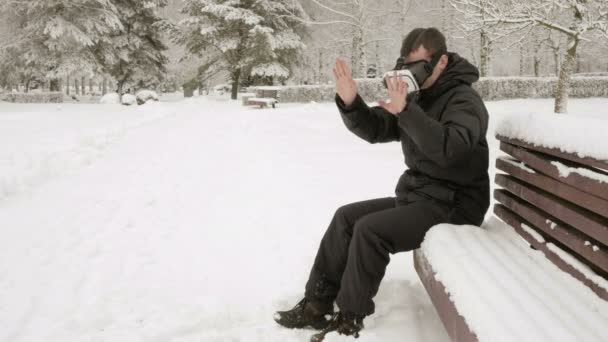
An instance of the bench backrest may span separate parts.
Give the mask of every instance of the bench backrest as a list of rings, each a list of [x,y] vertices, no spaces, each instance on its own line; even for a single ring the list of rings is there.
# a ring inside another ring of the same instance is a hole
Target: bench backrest
[[[261,89],[257,89],[256,92],[256,97],[261,98],[271,98],[278,99],[278,90]]]
[[[608,162],[564,152],[558,149],[535,146],[526,142],[501,136],[496,137],[501,141],[500,149],[515,159],[499,157],[496,161],[496,168],[506,174],[497,174],[494,182],[503,189],[495,189],[494,196],[498,202],[494,208],[494,213],[511,226],[536,249],[540,250],[555,264],[581,281],[604,299],[608,300],[608,213]]]

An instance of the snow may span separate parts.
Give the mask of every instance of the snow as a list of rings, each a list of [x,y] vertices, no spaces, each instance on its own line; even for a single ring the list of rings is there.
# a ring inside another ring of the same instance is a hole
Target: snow
[[[304,286],[320,240],[337,207],[360,200],[393,195],[395,183],[405,168],[399,143],[374,145],[364,142],[346,130],[333,103],[284,104],[278,109],[252,109],[221,95],[134,106],[82,104],[42,105],[0,104],[0,182],[3,187],[0,204],[0,341],[307,341],[313,330],[290,330],[279,327],[272,319],[274,311],[291,308],[303,296]],[[365,329],[358,341],[450,341],[413,267],[411,252],[394,254],[376,299],[376,314],[365,319]],[[552,99],[489,102],[490,124],[488,135],[491,161],[501,154],[494,137],[495,121],[527,107],[542,112],[552,111]],[[548,314],[587,317],[572,300],[591,301],[585,289],[569,288],[531,319],[528,328]],[[455,274],[483,296],[493,289],[485,280],[468,275],[480,269],[476,263],[463,267],[457,256],[443,275]],[[607,113],[607,99],[570,100],[570,110],[580,113]],[[497,275],[508,288],[518,289],[519,273],[504,272]],[[580,326],[602,333],[605,326],[590,318]],[[557,276],[543,283],[550,290],[565,282]],[[488,239],[488,245],[500,253],[502,246]],[[327,342],[346,340],[330,333]],[[496,311],[479,306],[488,318]],[[603,306],[594,314],[606,320]],[[516,261],[505,257],[496,261],[511,264]],[[520,302],[492,304],[518,306]],[[493,275],[499,270],[480,270]],[[538,260],[537,267],[550,267]],[[479,244],[470,253],[480,252]],[[499,241],[502,234],[491,235]]]
[[[102,104],[119,104],[120,102],[120,98],[119,94],[115,93],[109,93],[101,97],[100,102]]]
[[[269,63],[253,67],[251,73],[253,75],[263,76],[280,77],[288,77],[290,73],[286,67],[281,64],[277,62],[272,62],[274,63]]]
[[[129,94],[123,94],[122,97],[122,104],[128,106],[136,105],[137,103],[137,99],[135,95]]]
[[[551,221],[552,220],[547,219],[546,222],[546,223],[550,225],[550,227],[552,230],[556,228],[555,227],[558,225],[556,223]]]
[[[142,90],[136,93],[137,104],[143,104],[147,102],[148,101],[159,101],[159,96],[155,91],[149,90]]]
[[[598,275],[585,264],[580,261],[569,253],[552,243],[547,243],[547,248],[557,255],[563,260],[581,273],[588,279],[602,288],[608,290],[608,281],[602,277]]]
[[[574,277],[562,271],[553,264],[539,251],[532,250],[511,227],[493,217],[485,221],[483,228],[472,226],[457,226],[446,224],[435,226],[427,233],[421,248],[429,262],[437,273],[436,277],[449,289],[450,295],[460,314],[464,316],[468,325],[481,341],[606,341],[608,337],[608,304]],[[595,275],[594,281],[606,281]]]
[[[576,168],[569,167],[557,161],[553,161],[550,163],[556,167],[559,173],[560,177],[567,178],[571,173],[575,173],[587,178],[589,178],[597,181],[600,183],[608,183],[608,175],[590,170],[590,169],[580,167]]]
[[[587,116],[528,112],[527,108],[524,113],[511,116],[508,120],[504,120],[497,126],[496,133],[511,138],[522,140],[535,145],[550,148],[558,148],[565,152],[577,154],[581,157],[590,157],[601,160],[608,160],[608,141],[605,136],[608,129],[608,117],[604,115]],[[601,113],[599,107],[597,115]]]
[[[0,103],[0,211],[3,202],[10,198],[27,192],[56,177],[73,173],[93,163],[102,157],[105,152],[131,130],[161,119],[171,114],[174,110],[166,104],[156,104],[140,108],[128,108],[117,104],[104,106],[72,104],[50,105],[31,104],[25,105]]]
[[[512,158],[508,157],[500,157],[500,159],[523,170],[529,173],[531,173],[533,174],[537,172],[535,171],[529,167],[524,163]]]
[[[539,233],[534,229],[525,224],[521,224],[521,228],[527,233],[540,243],[544,243],[546,241],[545,240],[541,234]]]
[[[248,101],[255,102],[260,102],[268,104],[278,103],[278,101],[276,99],[272,98],[260,98],[252,97],[254,98],[249,98]]]

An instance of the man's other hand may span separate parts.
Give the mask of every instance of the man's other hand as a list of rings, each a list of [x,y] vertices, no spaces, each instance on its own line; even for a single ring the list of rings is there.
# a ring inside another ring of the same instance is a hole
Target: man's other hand
[[[406,99],[408,92],[408,87],[407,83],[399,78],[395,71],[394,77],[390,77],[386,80],[389,95],[390,99],[390,104],[383,101],[379,103],[384,109],[395,115],[401,113],[405,108],[407,104]]]
[[[346,62],[338,58],[334,67],[333,72],[336,84],[336,91],[339,96],[342,100],[346,106],[350,106],[354,101],[357,95],[357,88],[350,69],[346,63]]]

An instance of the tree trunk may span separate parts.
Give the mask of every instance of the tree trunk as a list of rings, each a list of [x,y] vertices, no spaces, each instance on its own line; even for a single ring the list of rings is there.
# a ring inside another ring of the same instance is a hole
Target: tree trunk
[[[66,83],[66,95],[70,96],[70,78],[71,77],[67,76]]]
[[[107,79],[104,78],[103,80],[102,89],[102,95],[106,95],[107,93]]]
[[[577,38],[570,38],[569,43],[569,47],[567,51],[559,73],[558,81],[555,96],[555,100],[554,113],[567,113],[568,109],[567,109],[571,75],[576,64],[576,54],[579,41]]]
[[[381,77],[382,73],[384,72],[384,68],[382,64],[382,61],[380,55],[380,46],[378,40],[376,43],[376,57],[375,55],[376,63],[376,73],[375,77],[377,78]]]
[[[320,84],[323,83],[323,70],[324,69],[323,64],[323,49],[319,49],[319,61],[318,68],[317,79],[313,81]]]
[[[560,67],[560,60],[559,51],[560,50],[556,49],[554,51],[554,57],[555,71],[555,75],[557,76],[559,75]]]
[[[523,45],[524,44],[520,45],[520,51],[519,69],[519,76],[523,76],[524,74],[524,49]]]
[[[352,47],[351,55],[351,59],[353,78],[358,78],[365,77],[366,71],[366,54],[365,52],[363,30],[358,27],[354,29]]]
[[[49,89],[52,92],[62,91],[60,89],[60,80],[56,78],[50,80]]]
[[[231,76],[232,82],[231,97],[232,101],[237,99],[238,91],[238,87],[241,71],[240,67],[232,73],[232,78]]]
[[[122,81],[118,81],[117,84],[117,92],[119,96],[119,102],[122,103],[122,99],[124,83],[126,82]]]
[[[486,77],[489,75],[490,63],[490,56],[491,50],[490,41],[486,33],[483,29],[480,34],[480,77]]]
[[[75,90],[75,94],[78,95],[80,95],[80,89],[79,80],[76,78],[74,81]]]
[[[24,92],[27,93],[29,93],[30,84],[30,80],[27,80],[25,83],[25,88]]]
[[[93,80],[91,76],[89,79],[89,91],[92,95],[94,86],[93,84]]]
[[[540,77],[540,72],[541,58],[538,56],[534,56],[534,73],[535,77]]]
[[[81,79],[81,94],[84,96],[86,92],[85,76],[82,76]]]

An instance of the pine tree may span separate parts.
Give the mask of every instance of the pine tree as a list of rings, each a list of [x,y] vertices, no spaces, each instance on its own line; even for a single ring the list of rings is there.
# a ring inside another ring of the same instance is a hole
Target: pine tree
[[[168,60],[164,53],[167,49],[161,38],[161,32],[166,29],[167,23],[159,16],[159,10],[167,5],[166,0],[114,0],[116,12],[122,27],[100,40],[100,43],[95,46],[94,53],[104,73],[112,76],[116,81],[117,92],[122,95],[125,86],[129,84],[136,88],[142,88],[157,87],[164,77]]]
[[[111,0],[32,0],[30,1],[11,1],[0,3],[0,12],[3,16],[5,27],[10,33],[8,41],[0,47],[0,68],[9,73],[9,78],[17,79],[22,83],[28,84],[33,78],[43,78],[52,79],[51,88],[58,90],[58,77],[75,71],[92,73],[98,67],[92,48],[102,37],[122,27],[116,15],[116,9]]]
[[[190,54],[201,55],[217,55],[222,68],[228,72],[232,83],[231,99],[236,99],[239,82],[251,76],[273,79],[285,79],[289,77],[304,45],[302,41],[303,29],[296,17],[306,15],[298,1],[290,0],[186,0],[182,12],[190,17],[180,23],[181,28],[175,40],[184,45]]]

